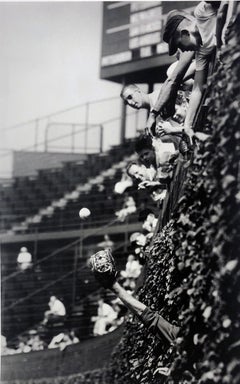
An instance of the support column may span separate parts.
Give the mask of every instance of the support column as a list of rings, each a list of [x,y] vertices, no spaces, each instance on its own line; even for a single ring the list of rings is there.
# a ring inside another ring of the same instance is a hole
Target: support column
[[[122,99],[121,100],[121,117],[120,134],[120,142],[121,144],[124,143],[126,132],[126,105]],[[125,78],[123,78],[122,84],[122,88],[125,84]]]
[[[152,93],[154,88],[154,84],[152,83],[148,83],[148,93]],[[147,119],[149,116],[150,111],[148,111],[147,115]]]

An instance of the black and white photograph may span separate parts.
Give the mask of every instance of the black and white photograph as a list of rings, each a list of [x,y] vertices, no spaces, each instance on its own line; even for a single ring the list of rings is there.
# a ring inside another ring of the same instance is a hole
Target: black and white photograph
[[[240,384],[240,113],[240,1],[6,1],[0,1],[0,243],[1,265],[1,384]]]

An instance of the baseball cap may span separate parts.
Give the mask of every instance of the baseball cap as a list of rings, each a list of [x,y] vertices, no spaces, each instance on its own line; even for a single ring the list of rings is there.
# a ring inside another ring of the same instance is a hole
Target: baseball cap
[[[169,56],[173,55],[177,51],[178,47],[177,46],[174,38],[174,34],[178,26],[181,22],[183,20],[186,18],[189,19],[188,15],[183,11],[177,10],[173,10],[168,13],[167,17],[167,21],[165,27],[163,36],[163,40],[169,45]]]

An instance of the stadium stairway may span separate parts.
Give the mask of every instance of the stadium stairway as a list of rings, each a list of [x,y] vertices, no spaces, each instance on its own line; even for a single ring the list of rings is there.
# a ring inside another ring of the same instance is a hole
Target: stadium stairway
[[[94,185],[93,179],[109,169],[115,164],[120,163],[124,157],[133,155],[134,149],[134,145],[133,140],[126,140],[123,145],[113,147],[108,151],[101,154],[93,154],[87,155],[86,161],[68,162],[63,164],[61,168],[39,170],[37,176],[25,177],[17,177],[10,183],[0,185],[0,207],[1,213],[0,218],[1,228],[1,232],[5,232],[9,230],[18,231],[22,231],[27,228],[30,223],[40,223],[42,217],[51,215],[56,208],[61,206],[61,197],[70,200],[77,196],[78,192],[84,192],[84,188],[80,188],[85,184],[85,190],[87,193],[90,178],[90,184]]]

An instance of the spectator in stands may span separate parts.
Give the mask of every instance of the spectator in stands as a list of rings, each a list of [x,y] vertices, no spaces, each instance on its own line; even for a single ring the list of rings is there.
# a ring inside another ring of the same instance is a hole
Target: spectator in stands
[[[208,67],[214,55],[217,41],[219,46],[221,40],[222,30],[224,23],[224,18],[226,21],[226,6],[224,12],[220,12],[218,19],[217,16],[221,1],[201,1],[194,11],[194,17],[187,13],[176,10],[171,11],[168,15],[164,33],[163,40],[169,44],[169,55],[174,55],[179,47],[183,51],[190,51],[195,52],[196,60],[196,72],[194,80],[193,90],[190,99],[189,106],[184,124],[184,130],[191,138],[194,134],[193,129],[194,120],[203,95],[203,89],[206,82]],[[177,133],[183,129],[182,128],[165,129],[165,133]]]
[[[74,331],[70,331],[72,332],[62,332],[55,336],[53,338],[49,344],[48,347],[49,349],[58,348],[62,351],[63,350],[69,345],[74,344],[79,342],[79,339],[75,336]]]
[[[66,314],[66,310],[64,304],[55,296],[51,296],[48,304],[50,309],[44,313],[44,319],[42,323],[43,324],[50,324],[55,323],[59,321],[64,321]]]
[[[130,254],[128,257],[126,265],[125,270],[121,271],[120,274],[124,279],[124,284],[123,282],[124,287],[128,287],[132,290],[134,290],[135,286],[135,282],[139,275],[140,275],[142,266],[140,265],[139,261],[135,259],[134,255]]]
[[[158,220],[155,216],[154,213],[149,213],[146,218],[142,226],[146,231],[151,232],[153,233],[157,224]]]
[[[44,348],[44,344],[43,340],[41,340],[39,335],[38,335],[36,330],[33,330],[29,331],[29,336],[30,336],[27,342],[31,349],[31,351],[36,351],[45,349]]]
[[[17,259],[18,267],[20,270],[24,271],[32,267],[32,256],[28,251],[26,247],[21,247],[20,252],[18,255]]]
[[[93,330],[93,335],[96,336],[102,335],[107,333],[107,327],[111,325],[115,320],[117,318],[117,314],[114,310],[109,304],[105,303],[103,299],[101,297],[98,301],[98,305],[97,316],[94,316],[90,319],[95,322]]]
[[[115,213],[119,220],[119,221],[123,222],[126,218],[126,217],[135,212],[136,212],[136,205],[134,200],[133,197],[126,194],[125,197],[124,201],[123,208]]]
[[[126,309],[123,305],[120,299],[119,300],[118,298],[111,301],[111,305],[117,315],[116,319],[114,319],[108,330],[108,332],[112,332],[122,324],[124,320],[124,316],[126,313]]]
[[[131,245],[134,249],[135,254],[137,255],[140,262],[143,263],[145,262],[144,257],[144,250],[148,243],[148,238],[144,234],[139,232],[134,232],[130,237],[130,241]]]
[[[101,242],[97,244],[98,247],[105,249],[112,248],[114,244],[114,243],[110,238],[108,234],[105,234],[104,237],[104,241]]]

